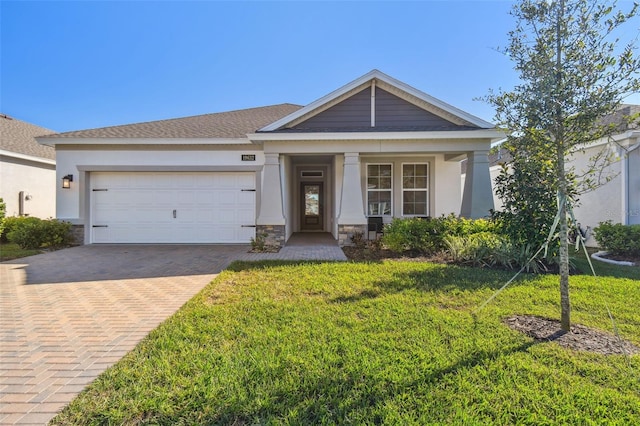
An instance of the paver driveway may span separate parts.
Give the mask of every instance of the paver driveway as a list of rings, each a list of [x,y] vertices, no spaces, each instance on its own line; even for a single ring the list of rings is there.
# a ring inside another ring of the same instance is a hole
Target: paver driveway
[[[144,337],[200,290],[233,259],[252,258],[247,253],[248,246],[201,246],[89,245],[62,250],[0,264],[0,424],[45,424],[89,383],[133,348]]]

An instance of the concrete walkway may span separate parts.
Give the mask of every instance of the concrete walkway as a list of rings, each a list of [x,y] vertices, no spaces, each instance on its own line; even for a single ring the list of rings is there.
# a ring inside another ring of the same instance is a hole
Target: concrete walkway
[[[249,246],[179,245],[93,245],[76,247],[7,262],[0,264],[0,424],[45,424],[101,373],[120,359],[151,331],[176,311],[206,285],[233,260],[283,259],[288,260],[346,260],[336,244],[316,244],[302,240],[300,245],[293,244],[272,255],[247,253]]]

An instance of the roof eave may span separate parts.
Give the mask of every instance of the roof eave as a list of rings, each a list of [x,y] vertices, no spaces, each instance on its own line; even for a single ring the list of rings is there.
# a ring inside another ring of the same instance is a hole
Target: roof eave
[[[56,161],[51,159],[23,154],[5,150],[0,150],[0,156],[4,156],[19,159],[51,165],[55,165]]]
[[[476,130],[452,131],[424,131],[402,132],[332,132],[288,133],[255,133],[247,135],[248,139],[254,142],[275,141],[305,141],[328,140],[414,140],[453,139],[489,139],[492,141],[504,138],[504,133],[494,129],[480,129]]]
[[[40,143],[54,146],[63,145],[251,145],[253,142],[245,137],[237,138],[163,138],[159,137],[139,138],[83,138],[63,137],[59,138],[51,137],[39,137],[35,139]]]

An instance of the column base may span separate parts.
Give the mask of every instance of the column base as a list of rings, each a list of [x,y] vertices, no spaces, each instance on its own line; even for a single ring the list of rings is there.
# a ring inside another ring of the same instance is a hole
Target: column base
[[[360,233],[366,239],[368,226],[365,224],[348,225],[338,224],[338,243],[340,247],[350,246],[354,245],[351,239],[355,233]]]
[[[266,245],[281,248],[284,246],[285,240],[285,225],[256,225],[256,236],[265,235],[265,241]]]

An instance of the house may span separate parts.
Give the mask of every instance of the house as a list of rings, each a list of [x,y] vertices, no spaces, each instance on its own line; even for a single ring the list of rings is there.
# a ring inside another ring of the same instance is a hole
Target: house
[[[6,216],[32,216],[42,218],[47,218],[55,216],[56,188],[55,151],[53,147],[39,144],[34,137],[54,133],[53,131],[16,119],[4,114],[0,114],[0,196],[6,204]]]
[[[503,169],[503,165],[508,163],[511,159],[511,154],[505,149],[500,147],[500,144],[507,139],[501,139],[493,144],[494,149],[492,149],[488,155],[491,182],[493,190],[493,195],[494,211],[502,211],[503,207],[503,202],[495,191],[496,178],[500,175]],[[465,159],[461,161],[461,188],[464,188],[466,179],[467,160]]]
[[[616,134],[611,137],[602,139],[587,145],[572,156],[568,164],[574,167],[578,176],[588,169],[594,158],[612,157],[613,162],[603,169],[598,171],[596,177],[600,178],[602,185],[593,190],[580,195],[578,204],[574,209],[574,215],[587,237],[587,245],[596,246],[596,242],[591,231],[601,222],[610,220],[614,223],[619,223],[627,225],[640,224],[640,126],[637,116],[640,114],[640,105],[623,105],[616,113],[605,118],[605,122],[617,124]],[[637,117],[630,124],[624,117]]]
[[[433,217],[453,213],[469,217],[485,217],[493,206],[487,155],[491,142],[502,136],[492,124],[430,96],[375,69],[306,106],[286,104],[150,122],[62,133],[38,138],[39,142],[56,146],[58,182],[68,175],[69,188],[58,187],[57,218],[69,220],[83,233],[84,243],[247,243],[254,235],[265,235],[268,243],[283,245],[294,232],[329,232],[344,246],[355,232],[366,234],[371,217],[389,223],[393,217]],[[467,157],[469,177],[461,198],[459,161]]]

